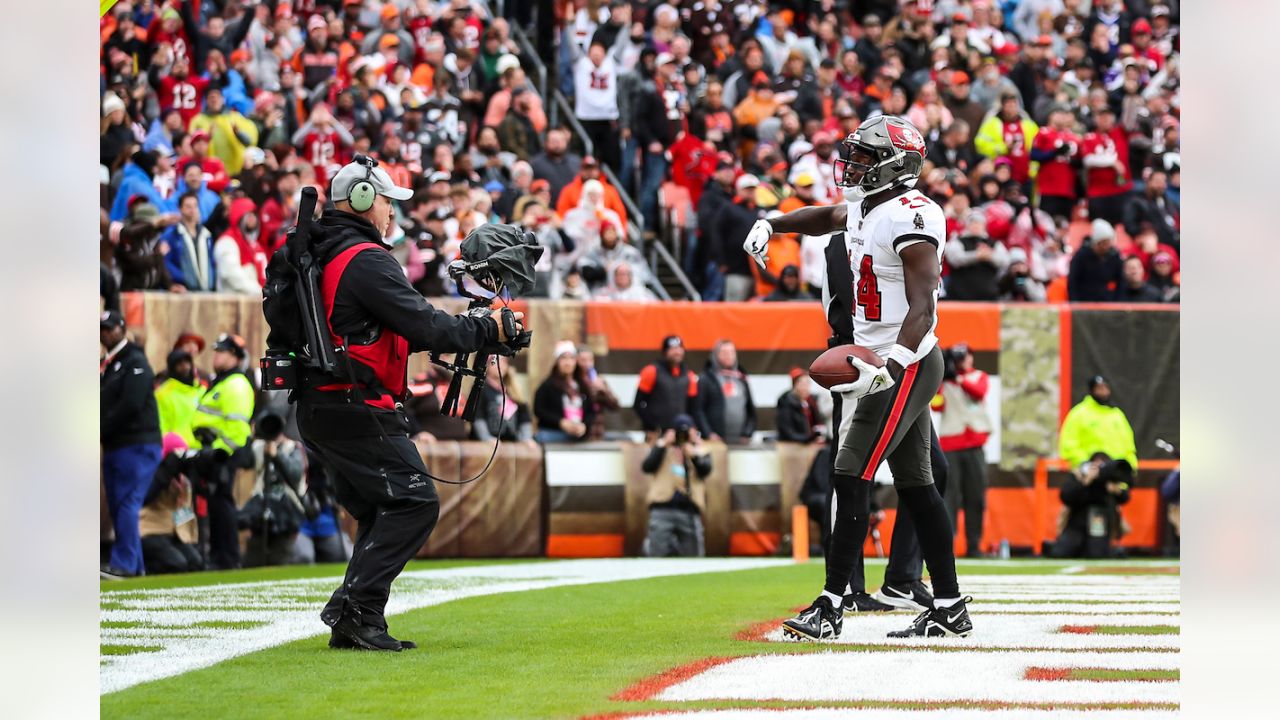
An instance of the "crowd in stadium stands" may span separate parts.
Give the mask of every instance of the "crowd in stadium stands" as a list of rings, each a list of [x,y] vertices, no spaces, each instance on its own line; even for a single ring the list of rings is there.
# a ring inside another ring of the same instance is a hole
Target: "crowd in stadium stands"
[[[681,234],[679,263],[705,299],[804,300],[820,293],[826,238],[776,238],[763,271],[751,263],[739,244],[757,217],[841,199],[831,171],[840,142],[863,120],[884,112],[905,116],[920,128],[930,149],[918,186],[945,208],[951,235],[945,254],[944,297],[957,300],[1176,302],[1179,276],[1179,6],[1177,0],[882,0],[634,2],[619,0],[554,0],[556,56],[545,93],[564,93],[574,114],[550,125],[553,103],[531,79],[543,65],[521,49],[518,32],[532,33],[540,2],[513,0],[500,4],[503,18],[479,0],[121,0],[101,19],[101,254],[104,295],[126,290],[257,294],[268,259],[294,221],[300,188],[313,184],[323,193],[332,172],[358,152],[369,153],[416,196],[401,205],[389,242],[410,280],[426,295],[448,294],[440,273],[466,234],[480,223],[507,222],[526,226],[546,248],[534,296],[636,301],[656,300],[657,277],[639,246]]]

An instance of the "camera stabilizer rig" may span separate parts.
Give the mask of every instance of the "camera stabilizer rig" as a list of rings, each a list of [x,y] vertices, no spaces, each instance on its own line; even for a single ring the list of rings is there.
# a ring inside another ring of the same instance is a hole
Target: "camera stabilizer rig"
[[[471,358],[472,353],[461,353],[451,362],[442,359],[440,353],[432,351],[429,355],[431,362],[453,373],[452,378],[441,405],[441,414],[460,417],[467,421],[474,421],[480,399],[480,391],[491,357],[496,354],[511,356],[530,345],[531,331],[519,331],[514,314],[509,307],[502,307],[500,315],[504,333],[511,340],[480,350]],[[491,313],[494,300],[500,297],[507,288],[500,270],[486,258],[472,263],[460,259],[451,262],[447,269],[459,295],[470,299],[467,314],[474,317],[488,317]],[[471,377],[475,380],[459,415],[458,409],[464,377]],[[469,276],[482,288],[492,293],[492,296],[477,295],[466,288],[465,281]]]

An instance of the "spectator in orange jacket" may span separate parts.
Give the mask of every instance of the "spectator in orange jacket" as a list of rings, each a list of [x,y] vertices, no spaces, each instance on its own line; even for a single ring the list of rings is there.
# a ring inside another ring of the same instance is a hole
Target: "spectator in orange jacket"
[[[591,156],[586,156],[582,159],[579,172],[575,178],[562,189],[556,203],[556,213],[562,219],[580,203],[584,183],[590,180],[598,180],[604,188],[604,206],[618,215],[624,233],[627,222],[627,214],[618,192],[602,174],[597,160]]]

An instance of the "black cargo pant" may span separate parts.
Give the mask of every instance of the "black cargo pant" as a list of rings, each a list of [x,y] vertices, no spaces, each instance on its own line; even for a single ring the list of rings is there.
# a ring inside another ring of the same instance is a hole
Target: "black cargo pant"
[[[884,578],[884,584],[899,587],[921,580],[923,573],[923,560],[911,515],[904,506],[899,505],[891,541],[890,552]],[[934,481],[940,494],[947,498],[948,462],[940,448],[935,429],[931,439],[931,470]],[[865,568],[863,546],[859,545],[850,584],[854,592],[866,591]],[[836,447],[840,440],[839,432],[842,426],[843,408],[843,397],[838,393],[833,393],[833,404],[832,427],[837,429]],[[824,516],[824,552],[829,553],[826,542],[830,534],[830,526],[834,521],[834,514],[829,511]],[[828,509],[834,501],[834,487],[829,492]],[[835,452],[830,454],[831,472],[834,474]]]
[[[407,435],[408,421],[402,413],[374,411],[383,429],[381,433],[366,407],[353,404],[312,404],[304,400],[299,407],[299,429],[307,447],[332,469],[336,499],[358,523],[346,576],[320,615],[323,621],[332,627],[345,615],[361,624],[385,629],[387,625],[384,614],[391,584],[426,541],[439,517],[439,500],[417,448]]]

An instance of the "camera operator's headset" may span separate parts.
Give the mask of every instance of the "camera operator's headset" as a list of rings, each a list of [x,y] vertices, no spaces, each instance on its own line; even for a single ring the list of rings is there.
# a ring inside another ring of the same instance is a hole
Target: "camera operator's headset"
[[[378,193],[373,183],[372,171],[378,166],[378,160],[364,155],[358,154],[353,158],[353,162],[366,166],[366,176],[354,184],[349,191],[347,200],[353,210],[360,213],[368,211],[373,207]]]
[[[365,177],[354,184],[349,191],[347,201],[355,212],[365,212],[373,207],[378,193],[373,183],[372,171],[378,166],[378,160],[358,153],[352,160],[366,167]],[[483,477],[493,464],[501,438],[495,438],[495,445],[490,457],[484,468],[476,475],[468,480],[458,481],[438,477],[428,472],[427,477],[437,482],[455,485],[469,484]],[[514,332],[514,320],[508,309],[503,315],[503,320],[509,334]],[[384,441],[392,445],[381,425],[375,418],[374,420]],[[350,383],[355,387],[356,383],[349,361],[347,366]],[[502,382],[502,399],[504,406],[507,400],[505,382]],[[499,367],[500,383],[502,374]]]

